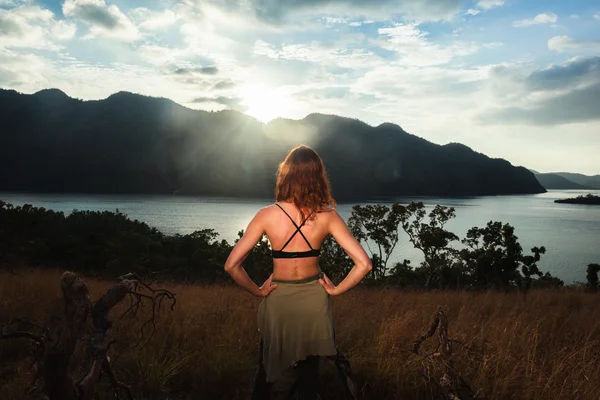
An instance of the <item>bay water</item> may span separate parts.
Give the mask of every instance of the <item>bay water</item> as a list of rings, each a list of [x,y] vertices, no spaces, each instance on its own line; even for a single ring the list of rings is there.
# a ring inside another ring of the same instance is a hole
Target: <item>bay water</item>
[[[396,201],[405,204],[414,201],[421,201],[430,208],[438,204],[455,207],[457,217],[448,223],[447,228],[463,239],[469,228],[476,226],[483,227],[489,221],[499,221],[512,224],[526,254],[534,246],[545,246],[547,251],[540,263],[541,271],[548,271],[569,283],[576,281],[585,281],[585,270],[588,263],[600,263],[600,206],[565,204],[554,203],[555,199],[572,197],[589,193],[600,195],[600,191],[586,191],[572,190],[564,191],[552,190],[546,193],[534,195],[514,195],[456,198],[408,197],[385,199],[366,204],[391,204]],[[205,228],[213,228],[224,239],[232,243],[260,208],[272,204],[273,199],[241,199],[210,197],[200,197],[132,195],[41,194],[0,192],[0,199],[16,206],[26,204],[68,213],[74,210],[105,211],[119,211],[134,219],[144,222],[167,234],[186,234]],[[422,261],[421,252],[413,248],[405,234],[401,231],[401,237],[390,260],[390,264],[408,259],[414,267]],[[346,221],[349,217],[354,203],[338,204],[338,212]],[[460,248],[460,243],[454,242],[455,247]]]

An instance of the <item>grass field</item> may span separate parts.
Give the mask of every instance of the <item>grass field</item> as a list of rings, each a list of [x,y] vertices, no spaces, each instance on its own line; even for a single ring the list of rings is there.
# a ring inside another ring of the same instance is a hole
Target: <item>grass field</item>
[[[457,369],[470,385],[487,399],[600,399],[600,296],[571,290],[531,292],[525,300],[516,293],[410,292],[388,289],[356,289],[332,301],[338,345],[351,362],[357,385],[363,399],[425,399],[431,397],[431,389],[418,372],[432,363],[410,352],[411,343],[428,328],[437,306],[442,305],[450,320],[449,336],[477,350],[478,357],[472,361],[459,346],[455,347]],[[260,300],[233,286],[202,286],[165,283],[157,285],[176,292],[177,303],[174,311],[161,310],[155,333],[146,346],[135,346],[141,322],[127,317],[116,322],[111,334],[117,341],[110,353],[118,378],[133,385],[138,399],[248,399],[256,366],[258,337],[256,315]],[[62,271],[26,270],[16,275],[0,272],[0,325],[16,317],[31,319],[42,324],[49,323],[50,317],[60,315],[62,307],[59,284]],[[33,372],[27,354],[28,344],[21,339],[0,342],[0,399],[20,399],[31,386]],[[340,384],[330,361],[323,361],[321,375],[322,399],[335,399],[340,397]],[[110,286],[111,282],[86,278],[92,299],[96,299]],[[98,399],[111,398],[105,386]],[[123,307],[112,311],[117,319]],[[427,348],[436,348],[432,342]]]

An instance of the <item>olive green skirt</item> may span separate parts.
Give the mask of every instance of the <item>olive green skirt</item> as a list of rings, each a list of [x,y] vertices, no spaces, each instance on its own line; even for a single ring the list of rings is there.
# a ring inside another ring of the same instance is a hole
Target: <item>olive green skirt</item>
[[[263,341],[263,362],[268,382],[273,382],[277,380],[285,369],[306,358],[311,355],[318,356],[333,356],[337,354],[334,339],[334,331],[331,308],[328,294],[318,281],[319,275],[299,281],[271,281],[279,286],[274,290],[261,302],[258,312],[258,325]]]

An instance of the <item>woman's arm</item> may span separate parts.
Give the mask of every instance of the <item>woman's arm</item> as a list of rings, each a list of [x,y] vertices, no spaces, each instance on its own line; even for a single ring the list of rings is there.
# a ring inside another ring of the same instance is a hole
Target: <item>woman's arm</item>
[[[339,295],[344,293],[358,284],[372,269],[372,264],[370,259],[358,241],[351,234],[346,224],[336,211],[333,212],[329,226],[329,231],[337,242],[347,253],[353,261],[355,265],[344,279],[336,288],[326,275],[319,281],[329,294],[334,295]]]
[[[241,239],[237,243],[232,250],[225,263],[224,269],[232,278],[236,283],[246,290],[254,295],[261,297],[265,297],[273,290],[278,286],[276,285],[271,286],[271,275],[260,288],[252,281],[245,270],[242,266],[243,262],[255,246],[257,242],[261,239],[264,232],[264,227],[265,209],[261,209],[255,216],[249,224]]]

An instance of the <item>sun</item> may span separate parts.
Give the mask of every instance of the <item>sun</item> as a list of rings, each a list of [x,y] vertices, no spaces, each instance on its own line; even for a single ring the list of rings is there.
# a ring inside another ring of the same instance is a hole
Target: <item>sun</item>
[[[240,89],[240,95],[242,99],[241,103],[246,109],[245,113],[264,123],[267,123],[272,120],[279,117],[290,117],[292,112],[292,103],[290,97],[286,95],[280,90],[263,85],[247,85]]]

